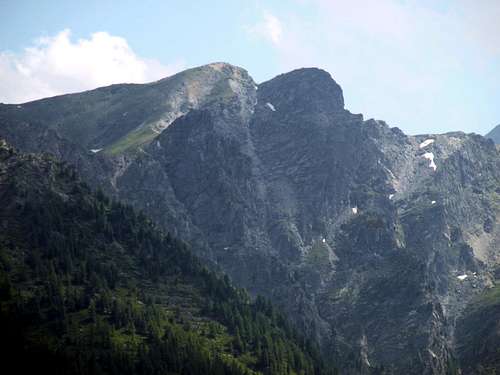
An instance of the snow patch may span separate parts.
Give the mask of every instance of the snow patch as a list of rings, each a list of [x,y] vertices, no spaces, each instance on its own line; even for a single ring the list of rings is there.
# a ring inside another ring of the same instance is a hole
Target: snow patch
[[[97,153],[101,151],[103,149],[101,148],[97,149],[91,149],[89,150],[93,153]]]
[[[436,201],[434,200],[432,201],[431,202],[432,205],[436,204]]]
[[[434,143],[435,140],[433,139],[427,139],[419,145],[419,146],[420,149],[424,148],[433,143]]]
[[[272,111],[276,111],[275,107],[272,105],[274,104],[272,104],[268,102],[267,104],[266,102],[266,106],[272,110]]]
[[[462,275],[457,276],[457,278],[461,281],[465,280],[468,276],[469,275],[464,274]]]
[[[434,154],[432,152],[428,152],[423,155],[424,158],[429,160],[430,162],[429,167],[436,171],[437,167],[437,166],[434,161]]]
[[[23,107],[21,105],[17,105],[16,108],[20,109]]]
[[[389,194],[389,200],[393,200],[392,199],[394,196],[394,194]]]
[[[324,237],[322,240],[323,243],[326,243],[326,239]]]
[[[353,214],[357,214],[358,212],[358,208],[356,207],[352,207],[352,209],[351,209]]]

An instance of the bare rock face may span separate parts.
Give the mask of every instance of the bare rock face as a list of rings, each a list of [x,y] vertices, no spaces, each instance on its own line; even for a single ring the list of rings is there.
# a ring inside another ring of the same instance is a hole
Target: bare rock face
[[[327,72],[317,69],[301,69],[282,75],[257,86],[243,69],[219,63],[193,69],[148,85],[116,85],[102,89],[15,106],[0,106],[0,135],[26,152],[45,150],[80,167],[89,181],[150,214],[159,224],[192,243],[193,248],[212,265],[228,273],[235,282],[256,294],[265,294],[281,305],[303,331],[320,341],[325,352],[337,360],[346,373],[442,374],[459,370],[461,350],[457,350],[455,323],[473,297],[494,283],[494,273],[499,264],[500,158],[493,142],[482,137],[460,133],[409,136],[381,121],[369,120],[345,110],[342,90]]]
[[[289,116],[302,113],[307,113],[312,114],[316,112],[330,114],[344,111],[344,100],[341,87],[336,83],[326,71],[314,68],[308,69],[299,69],[279,76],[259,86],[260,91],[259,96],[260,101],[265,104],[270,103],[276,109],[281,109],[271,103],[279,103],[283,111],[285,107]]]

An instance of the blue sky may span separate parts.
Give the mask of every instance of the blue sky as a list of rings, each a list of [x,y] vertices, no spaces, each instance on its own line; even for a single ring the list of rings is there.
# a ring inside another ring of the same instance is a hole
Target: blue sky
[[[500,0],[415,1],[389,0],[363,0],[189,1],[56,1],[0,0],[0,102],[21,102],[62,93],[80,91],[116,82],[145,82],[161,78],[183,69],[216,61],[224,61],[244,67],[259,83],[280,73],[304,66],[316,66],[327,70],[343,88],[347,108],[355,113],[383,120],[411,134],[459,130],[484,134],[500,121]]]

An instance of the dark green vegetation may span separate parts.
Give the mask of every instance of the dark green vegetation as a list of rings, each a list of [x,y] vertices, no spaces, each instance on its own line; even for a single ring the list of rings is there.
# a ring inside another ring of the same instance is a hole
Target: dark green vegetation
[[[471,302],[457,325],[457,349],[462,359],[463,369],[466,374],[480,374],[489,375],[498,374],[500,370],[500,285],[496,285],[495,287],[486,291]]]
[[[258,298],[252,303],[244,290],[232,288],[227,277],[220,278],[200,265],[184,243],[158,231],[148,219],[128,206],[109,200],[100,192],[94,193],[78,179],[74,171],[46,156],[25,155],[19,154],[0,140],[0,335],[2,344],[2,367],[15,366],[17,373],[32,372],[57,374],[334,374],[323,363],[316,348],[293,330],[282,315],[266,300]]]

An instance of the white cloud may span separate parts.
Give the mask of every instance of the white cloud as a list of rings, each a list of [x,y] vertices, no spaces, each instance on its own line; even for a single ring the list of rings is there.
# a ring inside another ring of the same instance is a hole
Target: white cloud
[[[270,42],[275,45],[279,45],[282,39],[283,33],[283,28],[282,23],[279,18],[267,11],[263,12],[263,19],[259,22],[253,26],[247,28],[247,32],[252,35],[262,38]]]
[[[124,38],[111,35],[106,32],[97,32],[92,34],[89,39],[80,39],[72,42],[70,30],[64,30],[54,36],[41,38],[21,53],[0,52],[0,102],[13,103],[19,103],[55,95],[86,90],[115,83],[127,82],[132,83],[141,83],[156,80],[170,75],[180,70],[184,66],[180,62],[170,65],[163,65],[155,60],[145,59],[136,55]]]

